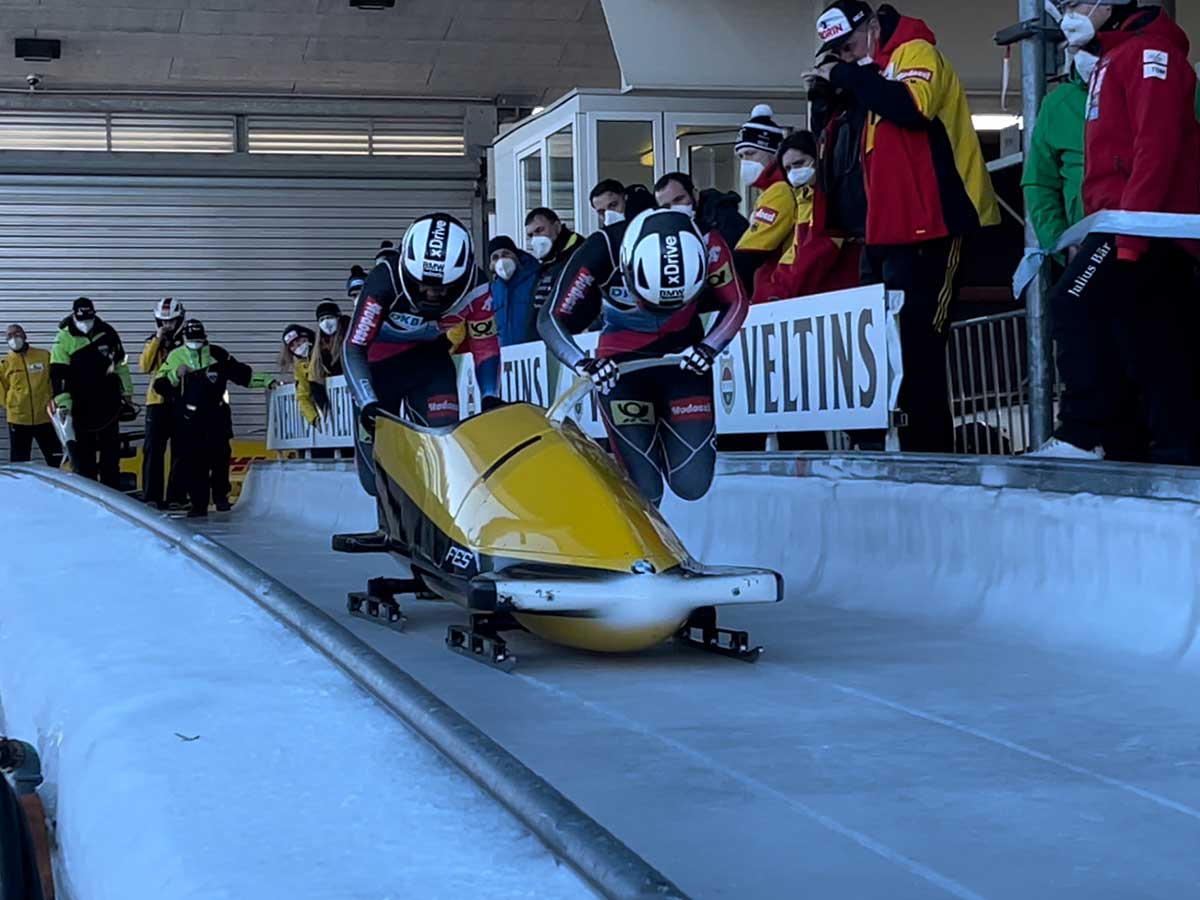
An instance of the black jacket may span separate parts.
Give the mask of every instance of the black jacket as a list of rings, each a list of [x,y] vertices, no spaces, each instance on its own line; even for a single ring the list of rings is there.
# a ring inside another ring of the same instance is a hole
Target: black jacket
[[[850,93],[836,90],[831,83],[823,79],[815,79],[809,93],[812,132],[817,138],[819,151],[818,184],[826,199],[826,212],[824,226],[830,232],[865,238],[867,209],[866,189],[862,164],[862,146],[868,111]]]
[[[51,352],[50,375],[55,396],[70,393],[75,428],[90,431],[103,429],[117,419],[123,407],[126,390],[122,375],[128,379],[126,353],[117,331],[97,316],[91,331],[85,335],[78,328],[72,315],[59,322],[60,333]]]
[[[538,313],[548,300],[552,297],[560,277],[570,259],[583,243],[583,238],[578,234],[564,227],[548,256],[542,260],[534,284],[532,295],[532,308],[530,312],[532,321],[536,323]]]
[[[736,252],[737,245],[749,227],[749,222],[740,211],[741,196],[734,192],[724,192],[710,188],[699,192],[699,207],[696,211],[696,223],[702,233],[717,231],[734,252],[734,266],[739,278],[748,291],[752,289],[755,268],[761,263],[761,254],[742,253]]]

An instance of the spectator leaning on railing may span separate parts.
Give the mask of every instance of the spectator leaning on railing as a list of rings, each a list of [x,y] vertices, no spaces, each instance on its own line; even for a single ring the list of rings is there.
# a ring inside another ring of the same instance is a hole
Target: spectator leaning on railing
[[[862,0],[837,0],[818,18],[819,54],[834,53],[842,62],[824,65],[810,75],[852,95],[870,113],[862,146],[867,202],[866,248],[862,280],[905,292],[905,302],[899,317],[904,373],[898,404],[908,420],[900,430],[901,447],[907,451],[948,452],[953,449],[953,430],[947,387],[945,357],[951,311],[958,296],[963,237],[986,226],[1000,223],[999,209],[963,88],[955,70],[936,45],[935,35],[922,20],[906,17],[886,3],[876,13]]]
[[[320,430],[320,421],[322,413],[315,403],[312,395],[309,368],[316,339],[315,332],[305,326],[293,323],[286,326],[281,336],[281,347],[278,365],[281,375],[290,371],[293,375],[296,388],[297,404],[301,414],[310,427]]]
[[[743,184],[760,192],[749,220],[749,227],[734,248],[745,286],[754,300],[766,299],[767,287],[783,254],[793,239],[796,222],[796,205],[794,193],[776,155],[788,132],[773,120],[773,112],[770,106],[761,103],[752,110],[751,117],[741,128],[735,150],[740,159]]]
[[[1052,293],[1051,303],[1059,371],[1065,388],[1055,435],[1038,455],[1067,458],[1102,458],[1104,441],[1119,413],[1113,401],[1130,388],[1141,393],[1151,440],[1149,460],[1167,465],[1196,463],[1196,452],[1195,273],[1200,241],[1157,239],[1096,232],[1085,240]],[[1197,78],[1188,60],[1189,41],[1163,9],[1128,3],[1067,3],[1061,27],[1070,45],[1098,56],[1086,107],[1084,212],[1119,211],[1200,214],[1200,128],[1195,113]]]

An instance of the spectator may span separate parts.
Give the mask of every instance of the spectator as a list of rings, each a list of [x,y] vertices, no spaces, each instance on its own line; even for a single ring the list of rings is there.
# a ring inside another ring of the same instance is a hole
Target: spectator
[[[861,243],[830,232],[822,218],[828,206],[817,184],[817,148],[814,136],[809,131],[798,131],[789,136],[780,147],[779,166],[786,175],[793,198],[795,223],[792,237],[770,279],[761,285],[754,302],[771,301],[851,288],[858,285]]]
[[[57,467],[61,462],[61,447],[50,419],[48,409],[52,395],[50,372],[50,352],[33,347],[28,343],[26,333],[20,324],[12,324],[6,328],[6,341],[10,352],[0,361],[0,406],[5,407],[10,441],[10,462],[19,463],[31,461],[32,442],[36,441],[47,465]]]
[[[347,295],[351,302],[355,303],[367,279],[367,275],[363,268],[358,265],[354,265],[346,282]]]
[[[679,209],[693,215],[702,234],[716,230],[730,248],[736,247],[749,227],[749,223],[739,210],[740,198],[735,192],[724,193],[712,188],[698,192],[690,176],[681,172],[672,172],[661,177],[654,185],[655,199],[659,207]],[[752,284],[753,270],[744,270],[739,265],[738,274],[744,285]]]
[[[1051,306],[1059,369],[1065,387],[1056,435],[1037,452],[1044,457],[1102,459],[1104,441],[1119,415],[1118,400],[1131,389],[1141,393],[1150,440],[1149,460],[1162,464],[1189,464],[1196,461],[1196,392],[1194,355],[1190,343],[1194,330],[1195,257],[1200,255],[1200,243],[1093,232],[1082,244],[1052,293]],[[1197,78],[1187,58],[1189,43],[1184,33],[1160,7],[1139,7],[1137,2],[1066,3],[1061,27],[1071,47],[1099,56],[1086,108],[1083,213],[1106,211],[1200,214],[1200,129],[1195,114]]]
[[[219,512],[228,510],[230,416],[228,411],[227,390],[229,382],[251,388],[269,388],[277,384],[274,378],[256,374],[247,366],[239,362],[223,348],[209,343],[203,324],[198,320],[190,318],[183,327],[184,344],[171,351],[158,373],[154,384],[155,390],[172,404],[176,415],[176,429],[179,457],[191,505],[188,518],[208,516],[210,492]]]
[[[871,113],[863,146],[863,168],[867,194],[866,250],[863,265],[863,282],[882,282],[890,289],[906,292],[900,322],[904,376],[898,402],[908,421],[900,430],[901,447],[906,451],[949,452],[954,447],[945,366],[947,328],[958,292],[963,236],[999,222],[999,209],[961,82],[952,66],[936,46],[935,35],[922,20],[902,16],[892,5],[882,5],[876,15],[863,0],[836,0],[818,18],[819,54],[835,53],[841,62],[826,65],[811,74],[850,94]]]
[[[316,343],[316,335],[313,330],[298,324],[291,324],[285,327],[281,337],[281,349],[278,365],[281,375],[291,371],[295,380],[297,403],[301,414],[312,428],[320,430],[320,420],[323,413],[314,401],[312,394],[310,376],[310,367],[313,357],[313,348]]]
[[[601,226],[614,224],[625,220],[625,186],[620,182],[614,179],[603,179],[590,191],[589,200],[591,205],[598,215]]]
[[[837,56],[828,56],[821,61],[821,68],[810,74],[808,96],[811,111],[810,120],[812,131],[816,137],[818,153],[817,209],[816,216],[830,233],[851,238],[860,245],[865,240],[867,211],[866,192],[862,166],[862,148],[868,110],[850,92],[836,88],[826,79],[818,74],[839,62]]]
[[[172,437],[173,410],[156,391],[151,383],[146,387],[145,436],[143,442],[142,490],[143,500],[159,509],[167,509],[169,505],[186,501],[186,493],[182,488],[173,463],[170,476],[166,477],[167,491],[164,499],[165,456]],[[157,302],[154,308],[156,331],[146,340],[139,362],[139,371],[151,376],[151,381],[171,351],[182,344],[182,330],[185,313],[184,305],[168,296]],[[172,459],[174,464],[175,451],[172,446]]]
[[[740,270],[751,278],[745,283],[755,301],[766,298],[767,289],[781,257],[792,241],[796,224],[796,202],[794,193],[777,157],[787,131],[772,120],[773,112],[770,106],[761,103],[752,110],[751,119],[741,127],[735,151],[741,160],[742,182],[760,192],[750,219],[749,227],[735,247],[735,255],[741,262]]]
[[[654,196],[643,184],[636,184],[625,188],[624,201],[625,215],[630,222],[644,211],[656,208],[657,204]]]
[[[51,353],[51,374],[55,406],[71,415],[75,436],[74,446],[70,447],[72,464],[77,474],[117,489],[120,483],[120,420],[131,410],[132,384],[124,348],[117,331],[97,316],[92,301],[84,296],[75,300],[71,314],[62,320]]]
[[[533,293],[540,267],[538,260],[528,253],[518,249],[514,241],[506,236],[499,236],[489,242],[488,247],[492,300],[501,347],[534,341],[538,339],[536,324],[537,318],[533,300]]]
[[[528,213],[525,222],[528,247],[533,256],[539,261],[539,269],[533,290],[533,305],[535,322],[537,313],[552,295],[558,279],[570,258],[583,242],[581,236],[571,231],[554,211],[546,208],[537,208]]]
[[[338,304],[330,298],[325,298],[317,305],[316,316],[318,325],[316,343],[309,359],[308,376],[312,401],[324,419],[329,416],[330,404],[327,383],[329,378],[343,375],[342,350],[349,328],[350,317],[342,313]]]

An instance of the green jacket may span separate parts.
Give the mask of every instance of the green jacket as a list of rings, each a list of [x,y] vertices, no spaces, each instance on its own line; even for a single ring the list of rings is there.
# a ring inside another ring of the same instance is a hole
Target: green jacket
[[[50,369],[55,405],[73,412],[77,427],[94,430],[104,427],[117,418],[124,403],[132,397],[133,387],[124,349],[118,333],[109,325],[98,317],[90,333],[85,334],[78,330],[71,316],[62,321],[51,351]]]
[[[1027,210],[1042,248],[1048,251],[1052,249],[1066,230],[1084,217],[1082,190],[1084,175],[1084,133],[1088,91],[1087,84],[1076,74],[1071,81],[1062,84],[1048,96],[1041,108],[1033,131],[1031,152],[1026,161],[1022,180]]]
[[[227,385],[231,382],[240,386],[256,389],[268,388],[276,380],[272,376],[254,373],[250,367],[238,361],[221,346],[207,344],[197,351],[181,346],[171,351],[159,369],[153,384],[154,390],[168,402],[176,404],[176,412],[189,422],[212,422],[215,414],[224,410]],[[188,370],[187,374],[182,372],[184,365]]]

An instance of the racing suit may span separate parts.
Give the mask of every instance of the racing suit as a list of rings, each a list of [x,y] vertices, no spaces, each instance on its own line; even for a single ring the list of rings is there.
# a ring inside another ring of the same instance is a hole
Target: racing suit
[[[748,296],[734,269],[733,253],[716,229],[705,234],[709,265],[708,287],[682,309],[658,313],[641,307],[626,287],[617,255],[628,224],[623,222],[603,228],[589,237],[564,270],[552,302],[543,307],[539,316],[539,331],[551,352],[561,361],[574,369],[586,356],[571,336],[585,329],[600,315],[602,324],[596,356],[617,362],[675,354],[702,342],[717,355],[736,337],[749,309]],[[641,370],[622,377],[599,406],[615,457],[646,498],[658,506],[664,493],[664,481],[685,501],[702,498],[712,483],[716,454],[712,375],[699,375],[676,367]],[[699,315],[714,310],[718,314],[707,336]]]
[[[408,419],[419,426],[438,427],[458,423],[460,414],[456,371],[446,333],[455,327],[465,326],[469,350],[473,355],[481,397],[499,398],[500,349],[489,286],[479,272],[474,286],[439,319],[428,319],[416,310],[400,289],[399,254],[395,250],[382,254],[358,297],[343,350],[343,366],[357,409],[377,409],[399,416],[402,403]],[[369,435],[360,427],[356,457],[363,487],[374,497],[376,490]]]

